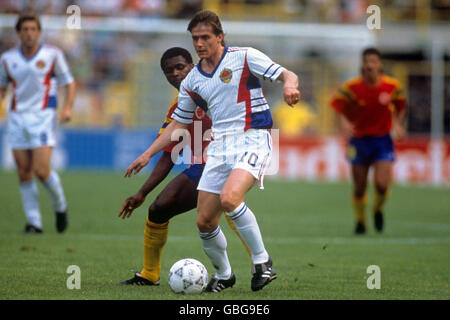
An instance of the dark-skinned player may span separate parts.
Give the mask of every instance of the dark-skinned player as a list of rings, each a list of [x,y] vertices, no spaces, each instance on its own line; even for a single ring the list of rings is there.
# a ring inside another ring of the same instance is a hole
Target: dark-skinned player
[[[191,139],[191,149],[194,155],[192,161],[188,168],[171,180],[150,206],[148,212],[144,234],[144,247],[143,268],[141,272],[136,272],[133,278],[120,282],[125,285],[159,285],[161,266],[161,254],[168,237],[169,220],[176,215],[187,212],[197,207],[198,192],[197,188],[204,166],[203,154],[209,142],[204,140],[205,132],[211,128],[211,120],[201,108],[196,108],[193,123],[188,129]],[[120,210],[118,217],[129,218],[134,210],[143,204],[147,195],[165,179],[174,165],[174,160],[178,155],[176,147],[179,142],[178,140],[164,150],[162,155],[149,177],[136,194],[127,198]],[[175,47],[167,50],[161,57],[161,68],[168,82],[179,91],[181,83],[194,66],[191,55],[186,49]],[[160,135],[172,120],[171,115],[177,107],[177,100],[176,98],[169,108],[164,122],[159,134]],[[194,158],[195,154],[194,140],[200,139],[202,146],[202,154]],[[202,137],[195,136],[194,122],[201,123],[202,131]],[[232,221],[227,217],[230,227],[239,235]],[[248,253],[248,248],[244,245]]]

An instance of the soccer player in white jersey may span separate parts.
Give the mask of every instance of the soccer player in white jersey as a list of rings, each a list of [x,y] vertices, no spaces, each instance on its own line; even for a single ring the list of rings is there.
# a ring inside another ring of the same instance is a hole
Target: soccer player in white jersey
[[[38,189],[34,179],[34,174],[40,180],[50,196],[56,217],[56,227],[58,232],[63,232],[67,226],[67,205],[62,185],[59,176],[50,166],[52,150],[56,143],[55,132],[58,120],[56,111],[57,103],[57,85],[66,87],[65,100],[58,119],[63,124],[71,119],[72,109],[75,93],[75,83],[61,50],[56,47],[40,44],[41,26],[39,18],[32,13],[25,13],[20,15],[16,24],[16,31],[20,41],[19,47],[11,49],[2,54],[0,61],[0,101],[4,98],[9,82],[12,88],[12,97],[9,107],[7,133],[9,146],[11,146],[19,177],[21,197],[27,221],[25,228],[25,233],[42,233],[42,226],[38,197]]]
[[[171,135],[175,130],[184,128],[190,123],[197,105],[204,109],[212,120],[213,139],[208,148],[206,165],[198,186],[199,193],[197,205],[197,225],[203,248],[215,269],[216,273],[207,286],[206,291],[217,292],[234,285],[235,279],[226,251],[227,241],[218,224],[223,210],[234,221],[235,225],[251,252],[253,262],[251,288],[254,291],[260,290],[277,276],[272,266],[272,262],[265,248],[255,216],[244,200],[247,191],[258,181],[262,188],[262,180],[271,156],[271,139],[268,129],[272,127],[272,120],[267,102],[262,92],[260,79],[273,81],[278,80],[284,83],[283,89],[284,99],[291,106],[299,101],[298,78],[294,73],[280,66],[258,50],[251,48],[231,48],[225,46],[223,30],[218,16],[210,11],[201,11],[195,15],[189,24],[188,29],[191,33],[194,47],[200,59],[198,63],[181,84],[180,88],[178,106],[173,115],[173,120],[161,136],[137,159],[127,169],[124,176],[128,177],[138,172],[148,163],[149,159],[171,142]]]

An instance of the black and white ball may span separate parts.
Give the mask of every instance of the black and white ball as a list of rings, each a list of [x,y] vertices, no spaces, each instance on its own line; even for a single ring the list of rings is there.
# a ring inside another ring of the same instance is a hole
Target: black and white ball
[[[199,294],[204,291],[207,285],[208,281],[208,274],[207,270],[203,264],[197,260],[191,258],[187,258],[178,261],[174,263],[169,272],[168,282],[173,292],[177,293],[188,294]]]

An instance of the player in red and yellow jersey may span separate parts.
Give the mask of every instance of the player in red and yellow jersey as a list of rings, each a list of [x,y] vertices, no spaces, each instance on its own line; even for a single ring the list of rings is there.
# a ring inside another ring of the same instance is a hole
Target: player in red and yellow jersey
[[[383,208],[387,195],[392,172],[392,164],[394,160],[394,148],[391,133],[396,137],[402,137],[405,132],[403,125],[405,113],[406,101],[401,86],[397,80],[383,74],[383,67],[380,52],[375,48],[368,48],[362,52],[362,61],[361,76],[348,81],[341,86],[332,98],[331,105],[340,115],[340,122],[344,133],[350,138],[348,146],[348,158],[351,163],[354,186],[353,193],[353,207],[356,218],[356,226],[355,233],[360,234],[365,233],[366,228],[365,213],[367,180],[369,169],[373,165],[374,173],[375,195],[373,208],[375,228],[381,233],[384,223]]]
[[[198,194],[197,187],[205,165],[205,161],[203,157],[209,142],[204,139],[212,125],[211,120],[201,108],[197,107],[194,113],[194,121],[187,129],[190,135],[192,155],[190,165],[180,174],[175,177],[163,190],[149,207],[144,234],[144,255],[142,272],[136,272],[133,278],[120,282],[125,285],[159,285],[161,266],[161,256],[163,247],[167,241],[169,220],[173,217],[196,208]],[[136,194],[126,199],[119,213],[119,217],[129,218],[134,210],[144,202],[147,195],[167,177],[180,153],[179,146],[183,145],[183,140],[187,136],[181,136],[180,141],[176,141],[164,150],[154,169],[145,183]],[[182,48],[175,47],[167,50],[161,58],[161,67],[169,83],[178,90],[182,81],[193,68],[192,57],[188,51]],[[169,108],[167,115],[158,135],[162,133],[172,120],[172,115],[178,106],[176,98]],[[230,226],[240,237],[231,219],[227,219]],[[201,150],[195,145],[200,143]],[[247,251],[250,250],[244,245]]]

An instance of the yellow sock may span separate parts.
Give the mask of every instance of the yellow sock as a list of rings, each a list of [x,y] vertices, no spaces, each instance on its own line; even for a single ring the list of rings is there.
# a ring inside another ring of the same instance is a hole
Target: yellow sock
[[[356,198],[354,195],[352,199],[354,214],[355,212],[355,217],[357,221],[362,223],[365,227],[366,225],[365,212],[366,202],[367,204],[367,198],[365,194],[362,198]]]
[[[244,241],[241,237],[235,225],[234,224],[233,220],[226,214],[225,213],[225,217],[229,225],[232,229],[237,235],[241,241],[248,254],[250,258],[251,263],[253,264],[252,257],[251,259],[251,254],[250,250]]]
[[[379,193],[375,188],[374,200],[373,207],[373,213],[375,213],[378,211],[384,212],[383,211],[383,206],[385,202],[389,195],[389,192],[387,191],[383,194]]]
[[[144,259],[143,268],[141,272],[142,276],[147,279],[153,282],[159,280],[161,268],[161,257],[162,249],[165,244],[167,240],[168,234],[168,226],[169,222],[161,224],[150,222],[147,217],[146,222],[146,226],[144,232]]]

